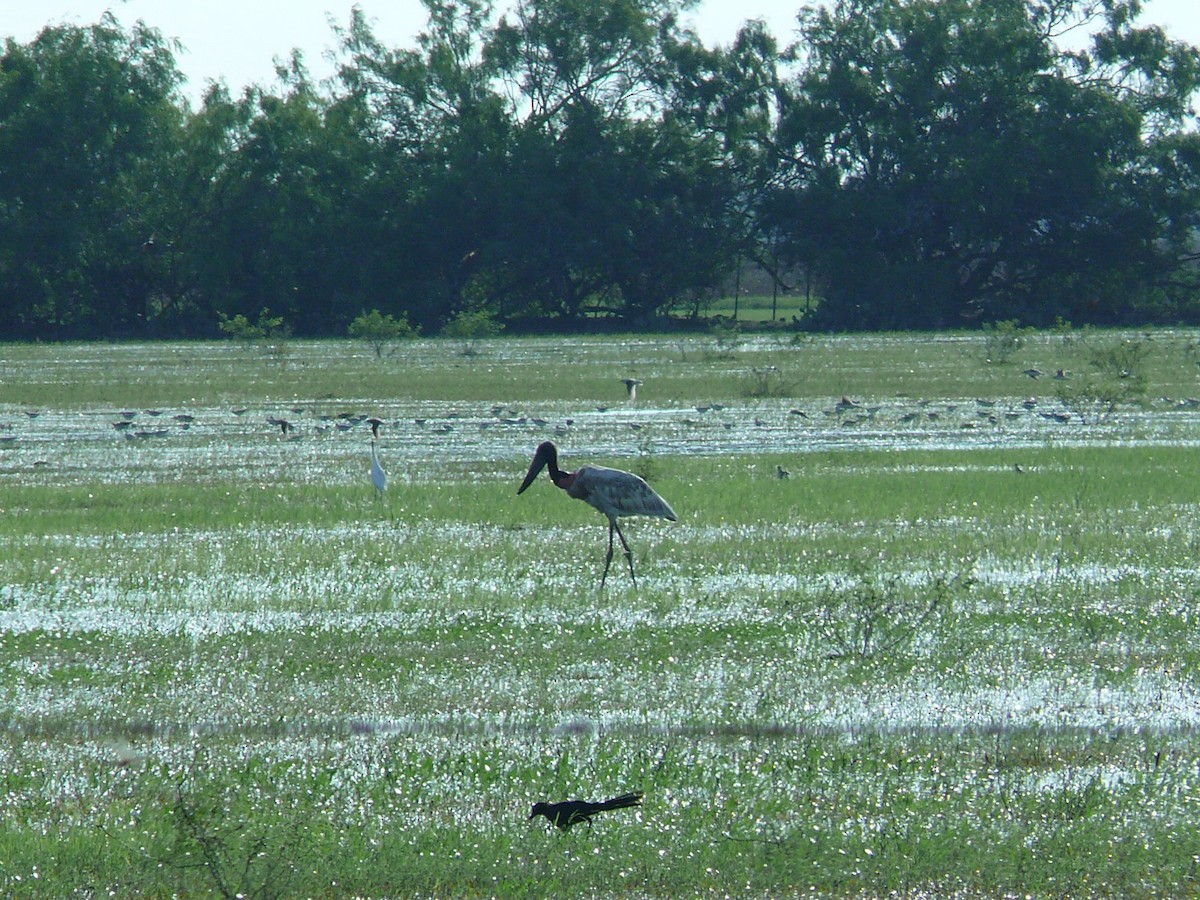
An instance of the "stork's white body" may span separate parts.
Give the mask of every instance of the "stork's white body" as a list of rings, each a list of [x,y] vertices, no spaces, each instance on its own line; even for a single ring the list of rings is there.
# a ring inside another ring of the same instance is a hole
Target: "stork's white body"
[[[625,471],[598,465],[585,465],[576,471],[569,485],[565,488],[569,497],[582,500],[608,517],[613,523],[618,518],[632,516],[643,516],[664,518],[670,521],[677,521],[678,517],[668,503],[649,486],[641,477]]]
[[[371,480],[377,491],[381,494],[386,491],[387,483],[387,477],[380,463],[377,455],[375,441],[371,442],[371,453],[372,459],[370,471]]]

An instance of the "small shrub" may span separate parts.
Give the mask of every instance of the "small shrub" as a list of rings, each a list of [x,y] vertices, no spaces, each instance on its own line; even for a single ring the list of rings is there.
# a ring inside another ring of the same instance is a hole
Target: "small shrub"
[[[1055,394],[1063,404],[1086,420],[1091,417],[1096,423],[1106,419],[1121,405],[1138,401],[1145,395],[1147,388],[1143,367],[1151,350],[1144,340],[1119,339],[1102,343],[1087,345],[1088,369],[1074,378],[1060,383]]]
[[[1200,340],[1189,340],[1182,344],[1181,349],[1185,362],[1189,368],[1195,366],[1200,368]]]
[[[793,386],[775,366],[753,367],[743,381],[742,392],[746,397],[755,399],[774,398],[789,396]]]
[[[1008,362],[1017,351],[1022,348],[1034,329],[1022,327],[1016,319],[984,324],[982,329],[984,334],[984,361],[989,364],[1002,364]]]
[[[289,351],[288,343],[291,333],[291,329],[282,316],[272,316],[269,309],[264,307],[255,322],[251,322],[245,315],[239,314],[232,317],[219,313],[219,327],[221,331],[248,346],[257,345],[261,347],[272,357],[281,362],[286,361]]]
[[[731,359],[743,341],[740,325],[736,320],[719,319],[711,326],[710,333],[713,343],[705,350],[705,355],[708,359],[717,360]]]
[[[184,894],[201,889],[206,893],[226,898],[245,897],[269,898],[287,896],[291,893],[288,886],[297,877],[295,860],[305,858],[305,825],[298,817],[290,818],[286,812],[277,817],[260,816],[246,797],[231,797],[215,783],[202,782],[197,773],[187,773],[178,780],[169,812],[171,828],[166,854],[157,862],[172,874]],[[251,773],[245,775],[250,782],[248,795],[270,796],[272,786],[262,773]]]
[[[479,309],[472,311],[463,311],[458,313],[443,326],[441,335],[461,342],[461,351],[463,356],[475,356],[478,352],[478,341],[498,335],[504,326],[495,317],[492,313],[484,309]]]
[[[1072,348],[1080,340],[1076,330],[1072,324],[1060,316],[1056,318],[1055,323],[1051,330],[1055,335],[1059,336],[1062,346],[1066,349]]]
[[[900,652],[909,647],[920,633],[949,614],[954,592],[968,590],[974,580],[965,576],[936,577],[926,592],[906,592],[895,574],[881,581],[868,571],[857,575],[855,583],[842,590],[829,590],[818,624],[821,635],[832,647],[829,657],[868,659],[883,654]]]
[[[221,331],[233,338],[248,343],[283,340],[290,336],[290,327],[285,322],[283,316],[271,316],[269,308],[263,307],[256,322],[251,322],[245,315],[239,314],[231,317],[219,312],[219,327]]]
[[[373,309],[369,313],[364,311],[349,324],[347,331],[350,338],[363,340],[371,346],[377,358],[382,358],[384,350],[391,346],[390,356],[396,349],[395,344],[416,337],[418,332],[408,323],[407,314],[398,317],[381,314],[378,309]]]

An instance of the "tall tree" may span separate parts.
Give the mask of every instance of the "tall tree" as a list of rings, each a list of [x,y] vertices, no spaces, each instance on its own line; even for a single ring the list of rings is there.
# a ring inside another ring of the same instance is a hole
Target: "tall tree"
[[[500,21],[486,50],[519,124],[513,170],[522,193],[509,196],[512,212],[505,272],[510,290],[527,299],[526,309],[573,317],[598,308],[640,321],[717,284],[732,255],[727,216],[732,194],[720,154],[711,137],[672,107],[679,59],[672,51],[695,40],[680,28],[677,17],[686,4],[671,0],[528,0]],[[532,243],[520,233],[539,235]]]
[[[151,251],[161,209],[153,199],[172,188],[164,179],[170,158],[177,152],[183,113],[178,88],[181,81],[170,45],[155,30],[139,24],[127,32],[109,15],[91,27],[48,26],[27,45],[8,39],[0,56],[0,334],[12,337],[57,337],[145,333],[155,313],[158,271]]]
[[[774,249],[777,241],[770,223],[763,220],[768,198],[779,188],[788,171],[773,148],[774,130],[783,91],[779,70],[780,56],[775,39],[761,21],[748,21],[728,47],[708,48],[688,33],[666,44],[665,52],[670,64],[669,85],[670,120],[683,122],[697,138],[696,147],[703,147],[727,190],[722,230],[732,243],[732,257],[720,260],[726,269],[749,259],[778,278]]]
[[[196,226],[190,228],[197,252],[188,252],[187,262],[211,312],[255,318],[267,307],[302,334],[339,333],[362,309],[362,254],[356,215],[368,162],[358,133],[343,127],[345,119],[328,115],[329,103],[318,95],[299,59],[281,71],[281,91],[251,88],[236,103],[220,88],[211,91],[191,134],[197,164],[186,183],[197,186]],[[216,166],[205,160],[205,146],[221,148]]]
[[[809,7],[802,15],[801,67],[780,120],[777,143],[791,171],[794,187],[774,198],[774,223],[787,234],[787,251],[822,274],[825,297],[819,319],[831,328],[951,327],[982,318],[1114,320],[1130,308],[1131,295],[1179,266],[1180,215],[1197,179],[1187,149],[1195,144],[1178,130],[1200,73],[1195,49],[1165,41],[1156,30],[1134,30],[1137,2],[1104,3],[1096,57],[1062,50],[1055,37],[1092,16],[1096,7],[1067,0],[841,0],[832,7]],[[1174,167],[1160,165],[1164,152],[1172,156]]]
[[[391,50],[381,45],[360,13],[356,13],[341,38],[348,61],[339,73],[346,96],[338,100],[368,112],[365,120],[374,124],[365,134],[379,154],[371,176],[373,193],[384,214],[380,243],[393,255],[383,266],[392,273],[391,284],[416,324],[435,329],[460,311],[481,303],[480,291],[472,286],[495,239],[496,225],[503,215],[496,203],[505,181],[512,122],[502,99],[493,88],[493,68],[484,55],[491,30],[491,6],[483,0],[423,0],[429,18],[413,49]]]

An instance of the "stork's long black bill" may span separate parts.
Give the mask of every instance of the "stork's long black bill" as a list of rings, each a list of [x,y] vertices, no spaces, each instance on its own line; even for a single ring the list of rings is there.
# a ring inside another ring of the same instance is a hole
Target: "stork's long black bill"
[[[552,477],[557,473],[557,454],[556,449],[551,442],[543,442],[537,449],[531,465],[517,493],[522,493],[530,486],[544,467],[550,464]]]
[[[533,482],[544,467],[547,462],[538,454],[534,459],[522,483],[517,492],[519,494],[523,493]]]

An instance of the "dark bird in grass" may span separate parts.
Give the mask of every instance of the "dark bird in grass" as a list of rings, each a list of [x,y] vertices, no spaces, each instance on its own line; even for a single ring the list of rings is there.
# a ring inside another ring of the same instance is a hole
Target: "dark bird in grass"
[[[295,431],[295,427],[287,420],[273,416],[269,416],[267,419],[268,424],[280,427],[282,435],[287,435],[290,433]]]
[[[622,383],[626,386],[628,394],[628,399],[631,401],[636,401],[637,389],[643,382],[637,379],[628,378],[622,379]]]
[[[565,832],[573,826],[582,822],[587,824],[590,830],[592,823],[591,819],[596,813],[640,806],[644,795],[642,792],[632,792],[600,802],[574,800],[557,803],[539,802],[533,805],[529,818],[531,820],[537,816],[545,816],[549,822]]]
[[[862,405],[843,395],[834,407],[834,411],[840,415],[848,411],[862,409]]]
[[[1062,424],[1067,424],[1070,420],[1070,415],[1065,413],[1051,412],[1041,412],[1039,414],[1042,418]]]
[[[614,553],[613,533],[618,536],[623,547],[634,586],[636,582],[631,551],[618,523],[618,518],[636,515],[664,518],[676,522],[677,517],[671,506],[640,477],[624,471],[597,465],[586,465],[573,472],[563,472],[558,465],[557,447],[548,441],[539,445],[527,474],[517,493],[523,493],[533,482],[543,468],[547,468],[552,482],[573,498],[582,500],[605,515],[609,522],[608,549],[600,586],[604,586]]]
[[[379,435],[379,427],[385,423],[382,420],[376,417],[371,417],[366,420],[370,427],[374,439],[378,441]]]

